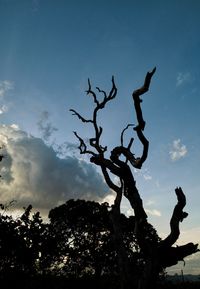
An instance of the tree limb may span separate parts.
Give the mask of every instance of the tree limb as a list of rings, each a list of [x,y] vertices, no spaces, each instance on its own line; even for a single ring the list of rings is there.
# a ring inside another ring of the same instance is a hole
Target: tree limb
[[[87,150],[87,147],[84,141],[77,133],[77,132],[74,131],[74,135],[78,138],[79,142],[80,143],[78,149],[79,147],[80,154],[90,154],[94,156],[95,156],[95,153],[93,151]]]
[[[121,189],[112,182],[108,173],[105,166],[103,165],[101,165],[101,169],[105,180],[108,186],[114,191],[118,194],[120,190]]]
[[[166,246],[170,247],[176,242],[179,237],[180,234],[179,223],[183,221],[183,219],[187,217],[188,215],[187,213],[183,211],[184,206],[185,208],[186,203],[186,199],[185,195],[180,187],[179,187],[175,189],[175,191],[177,198],[178,201],[175,207],[170,221],[170,225],[171,231],[169,235],[162,241],[161,240],[161,245],[166,247]]]
[[[131,126],[134,126],[134,124],[129,124],[122,130],[121,135],[121,139],[120,137],[121,141],[121,146],[123,147],[124,146],[123,139],[125,131]],[[130,148],[129,147],[129,149],[130,149]]]
[[[134,91],[132,95],[133,97],[136,114],[138,122],[138,126],[139,125],[141,130],[144,130],[145,124],[144,120],[143,119],[142,112],[140,104],[143,101],[140,98],[140,96],[147,92],[149,89],[150,84],[151,80],[152,77],[156,70],[156,66],[151,72],[147,72],[144,83],[142,87]]]
[[[82,122],[87,123],[93,123],[93,121],[92,120],[88,120],[83,117],[77,112],[73,109],[70,109],[71,113],[72,111],[74,116],[75,114]]]
[[[158,250],[159,254],[160,264],[162,268],[170,267],[171,266],[176,265],[179,261],[183,261],[185,257],[189,256],[199,251],[200,251],[198,248],[198,244],[188,243],[186,244],[181,246],[173,247],[160,247],[159,252]]]
[[[112,78],[112,87],[109,93],[109,95],[107,95],[105,91],[97,87],[98,91],[104,94],[104,98],[101,102],[99,101],[98,100],[96,95],[92,89],[91,86],[90,80],[88,78],[88,87],[87,94],[91,94],[94,100],[94,102],[96,106],[93,112],[93,119],[86,119],[79,114],[78,112],[73,109],[70,109],[71,112],[79,118],[82,122],[86,123],[90,123],[94,126],[95,136],[92,138],[90,138],[90,145],[97,151],[99,155],[103,156],[104,153],[107,149],[106,145],[105,147],[100,144],[100,138],[102,134],[103,130],[103,128],[97,124],[97,117],[99,110],[104,108],[107,103],[115,97],[117,93],[117,89],[115,85],[114,78],[113,76]],[[79,149],[81,154],[89,152],[88,153],[94,155],[96,155],[95,153],[89,150],[87,150],[87,148],[82,138],[75,132],[75,136],[79,139],[80,144]]]
[[[141,157],[136,159],[136,160],[132,165],[136,168],[140,169],[145,161],[146,161],[148,155],[148,151],[149,143],[142,131],[144,130],[145,126],[145,122],[143,118],[141,106],[142,99],[141,101],[140,96],[142,95],[149,90],[151,79],[156,70],[156,66],[151,72],[147,72],[144,82],[143,86],[140,88],[134,91],[132,95],[133,97],[134,105],[138,122],[138,124],[134,129],[136,132],[139,139],[143,146],[143,152]]]
[[[141,169],[141,168],[143,164],[146,160],[148,156],[149,141],[147,140],[139,126],[137,126],[137,127],[133,129],[136,130],[137,134],[138,137],[143,146],[143,152],[141,157],[136,159],[133,165],[136,168]]]
[[[91,85],[89,77],[88,80],[88,90],[86,92],[87,94],[91,94],[93,97],[94,101],[98,107],[99,104],[99,100],[98,102],[97,97],[93,90],[91,90]]]

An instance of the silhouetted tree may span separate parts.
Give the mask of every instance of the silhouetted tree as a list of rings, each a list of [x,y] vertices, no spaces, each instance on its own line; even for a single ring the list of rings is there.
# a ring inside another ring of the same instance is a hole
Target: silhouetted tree
[[[119,273],[119,268],[117,265],[117,251],[116,242],[113,225],[110,218],[112,213],[107,203],[100,204],[92,201],[76,200],[69,200],[64,204],[51,210],[49,214],[51,231],[54,233],[57,249],[55,250],[59,265],[57,269],[57,274],[65,275],[71,277],[80,278],[86,276],[90,276],[98,280],[103,276],[105,276],[117,280]],[[129,260],[132,265],[132,272],[137,273],[141,271],[143,267],[143,255],[138,249],[138,245],[136,241],[134,233],[135,227],[135,218],[132,216],[128,218],[124,215],[120,213],[119,221],[122,232],[124,249]],[[151,225],[147,225],[146,228],[146,236],[151,240],[158,240],[157,233]]]
[[[4,211],[0,216],[0,275],[4,276],[15,275],[34,275],[38,270],[38,266],[43,238],[45,227],[39,213],[35,213],[31,218],[30,213],[33,206],[28,206],[20,217],[15,219],[11,216],[4,214]]]
[[[60,241],[56,244],[60,247],[58,249],[63,265],[62,270],[69,276],[80,277],[86,275],[95,275],[96,277],[100,276],[104,268],[105,259],[104,254],[110,240],[109,239],[110,233],[108,221],[108,205],[105,203],[100,205],[98,203],[81,200],[70,200],[62,205],[51,210],[49,214],[50,224],[56,234],[56,239]]]
[[[144,134],[145,124],[142,113],[141,105],[142,99],[139,97],[149,90],[151,79],[156,70],[155,67],[152,71],[147,73],[142,87],[134,91],[132,95],[138,124],[133,128],[143,148],[141,157],[135,157],[131,150],[133,142],[133,138],[131,138],[128,146],[125,146],[123,138],[125,130],[130,126],[130,124],[121,132],[121,145],[113,148],[108,158],[107,156],[107,147],[101,144],[101,139],[103,128],[99,125],[97,120],[99,112],[112,100],[116,97],[117,90],[113,77],[112,80],[112,88],[108,94],[103,90],[97,87],[97,91],[103,95],[103,99],[100,101],[91,86],[90,80],[88,80],[88,87],[87,94],[92,96],[95,106],[91,119],[86,119],[75,110],[71,108],[71,112],[79,118],[82,122],[91,124],[94,129],[94,136],[89,139],[89,146],[77,132],[73,132],[80,142],[79,149],[81,154],[86,154],[90,155],[90,162],[100,167],[105,180],[109,187],[117,194],[111,211],[111,215],[115,236],[115,245],[117,252],[121,283],[121,288],[127,289],[132,287],[133,283],[132,272],[132,265],[128,257],[124,242],[124,237],[122,227],[120,221],[120,209],[122,194],[126,197],[134,211],[134,230],[140,252],[143,254],[143,269],[140,275],[138,273],[137,288],[140,289],[155,288],[159,273],[165,268],[173,265],[187,256],[197,252],[198,244],[189,243],[185,245],[177,247],[172,247],[179,237],[179,224],[188,215],[183,210],[186,204],[185,194],[179,186],[175,191],[177,198],[177,203],[174,209],[170,222],[171,233],[163,240],[153,239],[149,239],[147,234],[148,222],[148,217],[144,209],[142,200],[138,191],[131,167],[141,169],[143,164],[147,158],[149,142]],[[115,175],[119,180],[119,185],[114,182],[111,175]]]

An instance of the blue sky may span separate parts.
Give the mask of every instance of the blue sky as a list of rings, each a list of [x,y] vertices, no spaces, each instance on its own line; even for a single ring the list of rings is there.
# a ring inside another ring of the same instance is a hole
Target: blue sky
[[[98,86],[106,90],[111,89],[111,78],[114,74],[118,92],[116,99],[106,107],[98,118],[104,129],[103,141],[110,148],[120,144],[120,132],[127,124],[136,122],[131,96],[132,91],[142,84],[146,72],[156,66],[157,70],[152,80],[150,91],[143,96],[144,101],[142,105],[144,117],[147,123],[145,133],[150,142],[149,156],[142,171],[135,173],[136,180],[151,222],[163,237],[169,232],[169,220],[176,201],[174,190],[176,186],[181,186],[186,193],[188,217],[181,226],[182,233],[178,245],[190,241],[199,242],[200,238],[199,192],[200,186],[199,164],[200,160],[200,59],[199,55],[200,45],[200,20],[199,16],[200,4],[198,0],[141,1],[129,0],[108,1],[30,0],[0,0],[0,116],[1,120],[0,131],[1,141],[6,144],[5,151],[7,157],[1,165],[2,187],[0,191],[1,199],[7,201],[13,198],[17,199],[19,207],[32,202],[35,207],[44,210],[63,202],[68,198],[79,197],[101,200],[110,193],[95,168],[90,165],[86,157],[80,158],[78,151],[74,150],[76,143],[73,133],[76,129],[85,139],[93,134],[90,128],[82,124],[68,112],[70,108],[76,109],[86,117],[90,117],[93,107],[92,100],[85,94],[88,76],[94,88]],[[199,273],[200,260],[198,254],[188,260],[184,272]],[[124,200],[123,211],[131,213],[128,203]],[[136,141],[136,153],[141,150]],[[183,264],[178,264],[178,272],[183,268]],[[130,129],[126,141],[131,133]]]

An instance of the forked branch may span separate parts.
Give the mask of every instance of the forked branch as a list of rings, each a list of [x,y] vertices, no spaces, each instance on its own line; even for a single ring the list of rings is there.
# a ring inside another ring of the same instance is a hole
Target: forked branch
[[[112,87],[108,95],[107,95],[105,91],[100,89],[101,88],[97,88],[98,92],[103,93],[104,97],[102,101],[98,101],[96,93],[92,90],[91,84],[89,78],[88,81],[88,90],[86,91],[88,95],[92,95],[95,105],[96,105],[94,110],[92,119],[86,119],[79,114],[78,112],[73,109],[69,110],[75,115],[84,123],[90,123],[93,125],[95,134],[93,138],[90,138],[90,146],[94,148],[97,152],[99,155],[103,156],[104,153],[107,149],[107,147],[102,146],[100,143],[100,138],[102,134],[103,130],[101,126],[98,126],[97,119],[98,114],[99,110],[104,108],[107,103],[111,100],[114,99],[117,93],[117,89],[115,85],[114,78],[113,76],[112,79]],[[75,132],[76,137],[79,139],[80,144],[79,148],[81,153],[88,153],[95,155],[95,153],[89,150],[89,152],[82,138],[76,133]]]
[[[78,147],[81,155],[82,154],[89,154],[95,156],[95,153],[92,151],[87,149],[87,147],[84,141],[77,133],[77,132],[74,131],[74,135],[76,136],[79,141],[79,147]]]

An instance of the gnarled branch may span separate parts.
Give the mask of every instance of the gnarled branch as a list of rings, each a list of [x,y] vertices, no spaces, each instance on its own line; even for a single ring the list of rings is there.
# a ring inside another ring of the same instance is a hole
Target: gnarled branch
[[[198,248],[198,244],[194,244],[191,242],[184,245],[175,247],[160,247],[158,253],[159,251],[159,255],[160,263],[161,267],[164,268],[176,265],[179,261],[184,261],[184,258],[193,254],[199,251],[200,251]]]
[[[184,206],[185,208],[186,203],[186,199],[185,195],[180,187],[179,187],[175,189],[175,191],[177,198],[178,201],[175,207],[170,221],[170,225],[171,231],[169,235],[161,242],[161,245],[167,247],[165,246],[171,247],[177,240],[179,238],[180,232],[179,226],[180,222],[182,222],[184,218],[185,218],[189,215],[187,213],[183,211]]]
[[[133,124],[129,124],[122,130],[121,135],[121,139],[120,137],[121,141],[121,145],[123,148],[124,144],[124,143],[123,139],[125,131],[130,127],[135,125]],[[129,144],[128,148],[129,146],[129,150],[131,145]],[[133,138],[132,141],[133,143]]]
[[[152,77],[156,70],[156,66],[151,72],[147,72],[144,83],[142,87],[134,91],[132,95],[133,97],[136,114],[138,122],[138,126],[139,126],[141,130],[144,130],[145,125],[145,121],[143,119],[142,112],[140,104],[143,101],[140,98],[140,96],[147,92],[149,89],[150,84],[151,80]]]
[[[94,156],[95,156],[95,153],[92,151],[87,149],[87,147],[84,141],[77,133],[77,132],[74,131],[74,135],[76,136],[79,141],[79,144],[80,142],[78,149],[79,147],[80,154],[90,154]]]

